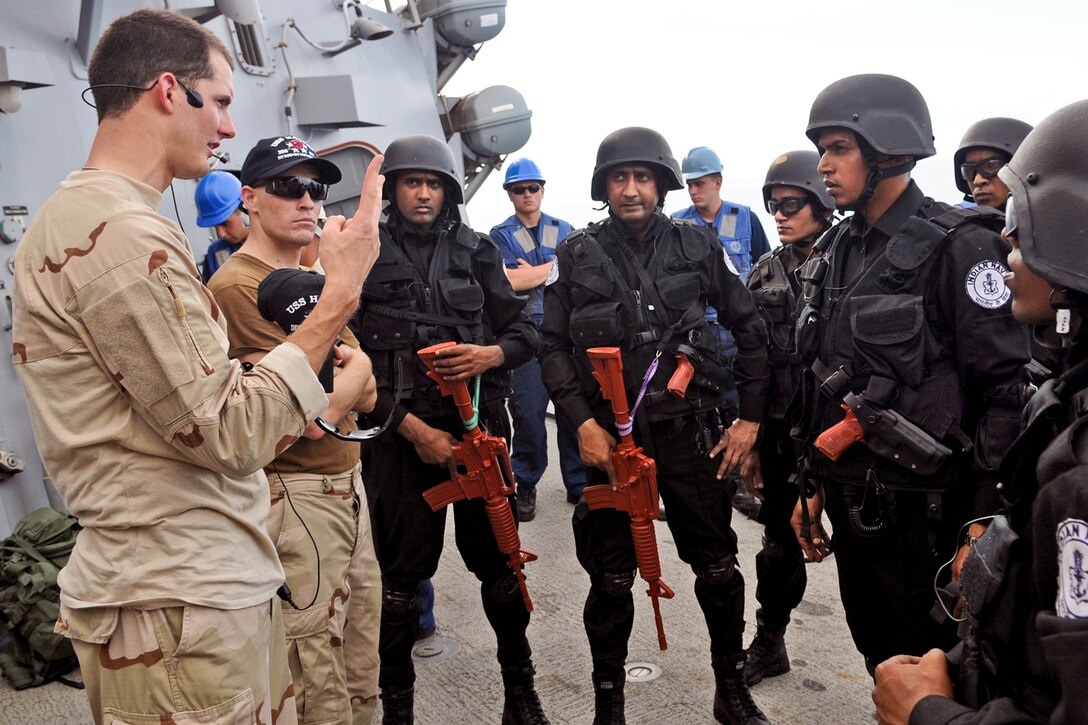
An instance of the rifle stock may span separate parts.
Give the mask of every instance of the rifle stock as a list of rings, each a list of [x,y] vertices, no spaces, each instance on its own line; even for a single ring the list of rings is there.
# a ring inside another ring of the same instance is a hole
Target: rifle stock
[[[456,501],[480,498],[484,500],[486,512],[500,551],[509,558],[508,565],[515,573],[527,611],[533,611],[522,568],[525,564],[538,559],[535,553],[522,547],[508,497],[514,494],[514,479],[504,438],[487,434],[476,425],[463,435],[462,442],[452,447],[457,471],[455,478],[430,488],[423,495],[434,512]],[[428,369],[427,375],[437,383],[442,394],[452,397],[462,420],[466,423],[476,418],[471,396],[465,381],[448,381],[435,370],[434,363],[438,350],[454,346],[455,342],[445,342],[420,350],[418,354]]]
[[[589,509],[610,508],[626,512],[630,516],[632,539],[640,575],[648,584],[647,594],[652,600],[660,650],[667,650],[667,644],[660,608],[660,598],[672,598],[675,592],[661,580],[661,567],[653,522],[659,515],[655,461],[643,454],[642,448],[635,445],[630,431],[621,434],[621,441],[611,454],[617,480],[610,486],[588,486],[583,490]],[[612,403],[613,413],[618,427],[622,432],[629,424],[631,419],[623,381],[622,364],[619,348],[590,348],[587,352],[593,368],[593,375],[601,386],[603,396]]]

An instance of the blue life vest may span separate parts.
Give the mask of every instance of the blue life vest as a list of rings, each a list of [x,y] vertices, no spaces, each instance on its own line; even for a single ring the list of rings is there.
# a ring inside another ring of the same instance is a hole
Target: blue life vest
[[[536,266],[550,262],[554,259],[556,247],[574,229],[570,223],[542,213],[536,231],[536,237],[513,215],[492,229],[490,236],[502,254],[508,269],[516,269],[518,259],[525,259],[529,264]],[[539,324],[543,318],[543,285],[522,292],[527,298],[525,312]]]

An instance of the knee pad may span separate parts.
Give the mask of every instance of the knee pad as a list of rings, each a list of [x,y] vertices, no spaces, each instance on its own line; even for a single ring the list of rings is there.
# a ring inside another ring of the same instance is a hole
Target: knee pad
[[[520,588],[516,575],[511,571],[507,576],[482,585],[483,591],[486,598],[499,603],[508,603],[520,597]]]
[[[418,601],[415,591],[403,591],[384,588],[382,594],[382,614],[394,620],[400,621],[407,620],[413,617],[418,617]]]
[[[725,584],[733,577],[735,570],[735,556],[728,555],[716,561],[693,566],[693,570],[698,580],[710,586],[720,586]]]
[[[633,586],[634,580],[634,572],[626,573],[607,573],[602,576],[601,583],[601,589],[606,596],[617,597],[624,596],[630,592]]]

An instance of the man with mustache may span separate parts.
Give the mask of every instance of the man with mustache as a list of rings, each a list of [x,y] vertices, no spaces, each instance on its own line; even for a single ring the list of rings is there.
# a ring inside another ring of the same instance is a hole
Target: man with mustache
[[[591,183],[591,198],[608,204],[609,218],[569,237],[559,249],[545,291],[545,311],[542,329],[544,379],[558,410],[577,430],[589,485],[607,486],[616,476],[611,457],[618,435],[612,410],[591,370],[586,349],[614,345],[621,350],[626,397],[632,410],[634,440],[655,461],[660,495],[669,511],[668,521],[679,555],[695,572],[694,592],[706,619],[716,686],[712,713],[720,723],[755,725],[768,722],[752,699],[744,679],[743,628],[744,580],[736,564],[736,537],[730,526],[732,486],[724,479],[752,449],[759,427],[767,381],[766,343],[762,323],[740,278],[729,267],[720,243],[710,230],[662,214],[666,192],[682,188],[679,167],[665,138],[651,128],[629,127],[613,132],[601,142]],[[612,508],[590,509],[584,497],[575,508],[573,523],[577,555],[591,582],[583,614],[592,657],[596,725],[622,725],[625,721],[624,668],[634,616],[633,588],[637,563],[629,516]],[[711,304],[737,339],[736,374],[741,413],[725,433],[721,434],[728,362],[704,314]],[[678,366],[677,353],[683,353],[695,368],[690,380],[677,396],[667,388]]]

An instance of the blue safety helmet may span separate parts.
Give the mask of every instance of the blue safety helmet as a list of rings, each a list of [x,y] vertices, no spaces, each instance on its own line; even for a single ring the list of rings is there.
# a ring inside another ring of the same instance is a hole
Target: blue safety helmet
[[[723,165],[720,159],[714,151],[704,146],[691,149],[682,162],[682,175],[685,182],[715,173],[722,173]]]
[[[542,184],[546,183],[544,177],[540,169],[536,163],[529,159],[522,158],[511,163],[507,170],[503,187],[505,189],[517,182],[526,181],[538,181]]]
[[[212,171],[199,182],[196,191],[195,200],[198,213],[197,225],[201,227],[213,227],[224,222],[242,203],[241,194],[242,184],[235,175],[222,171]]]

